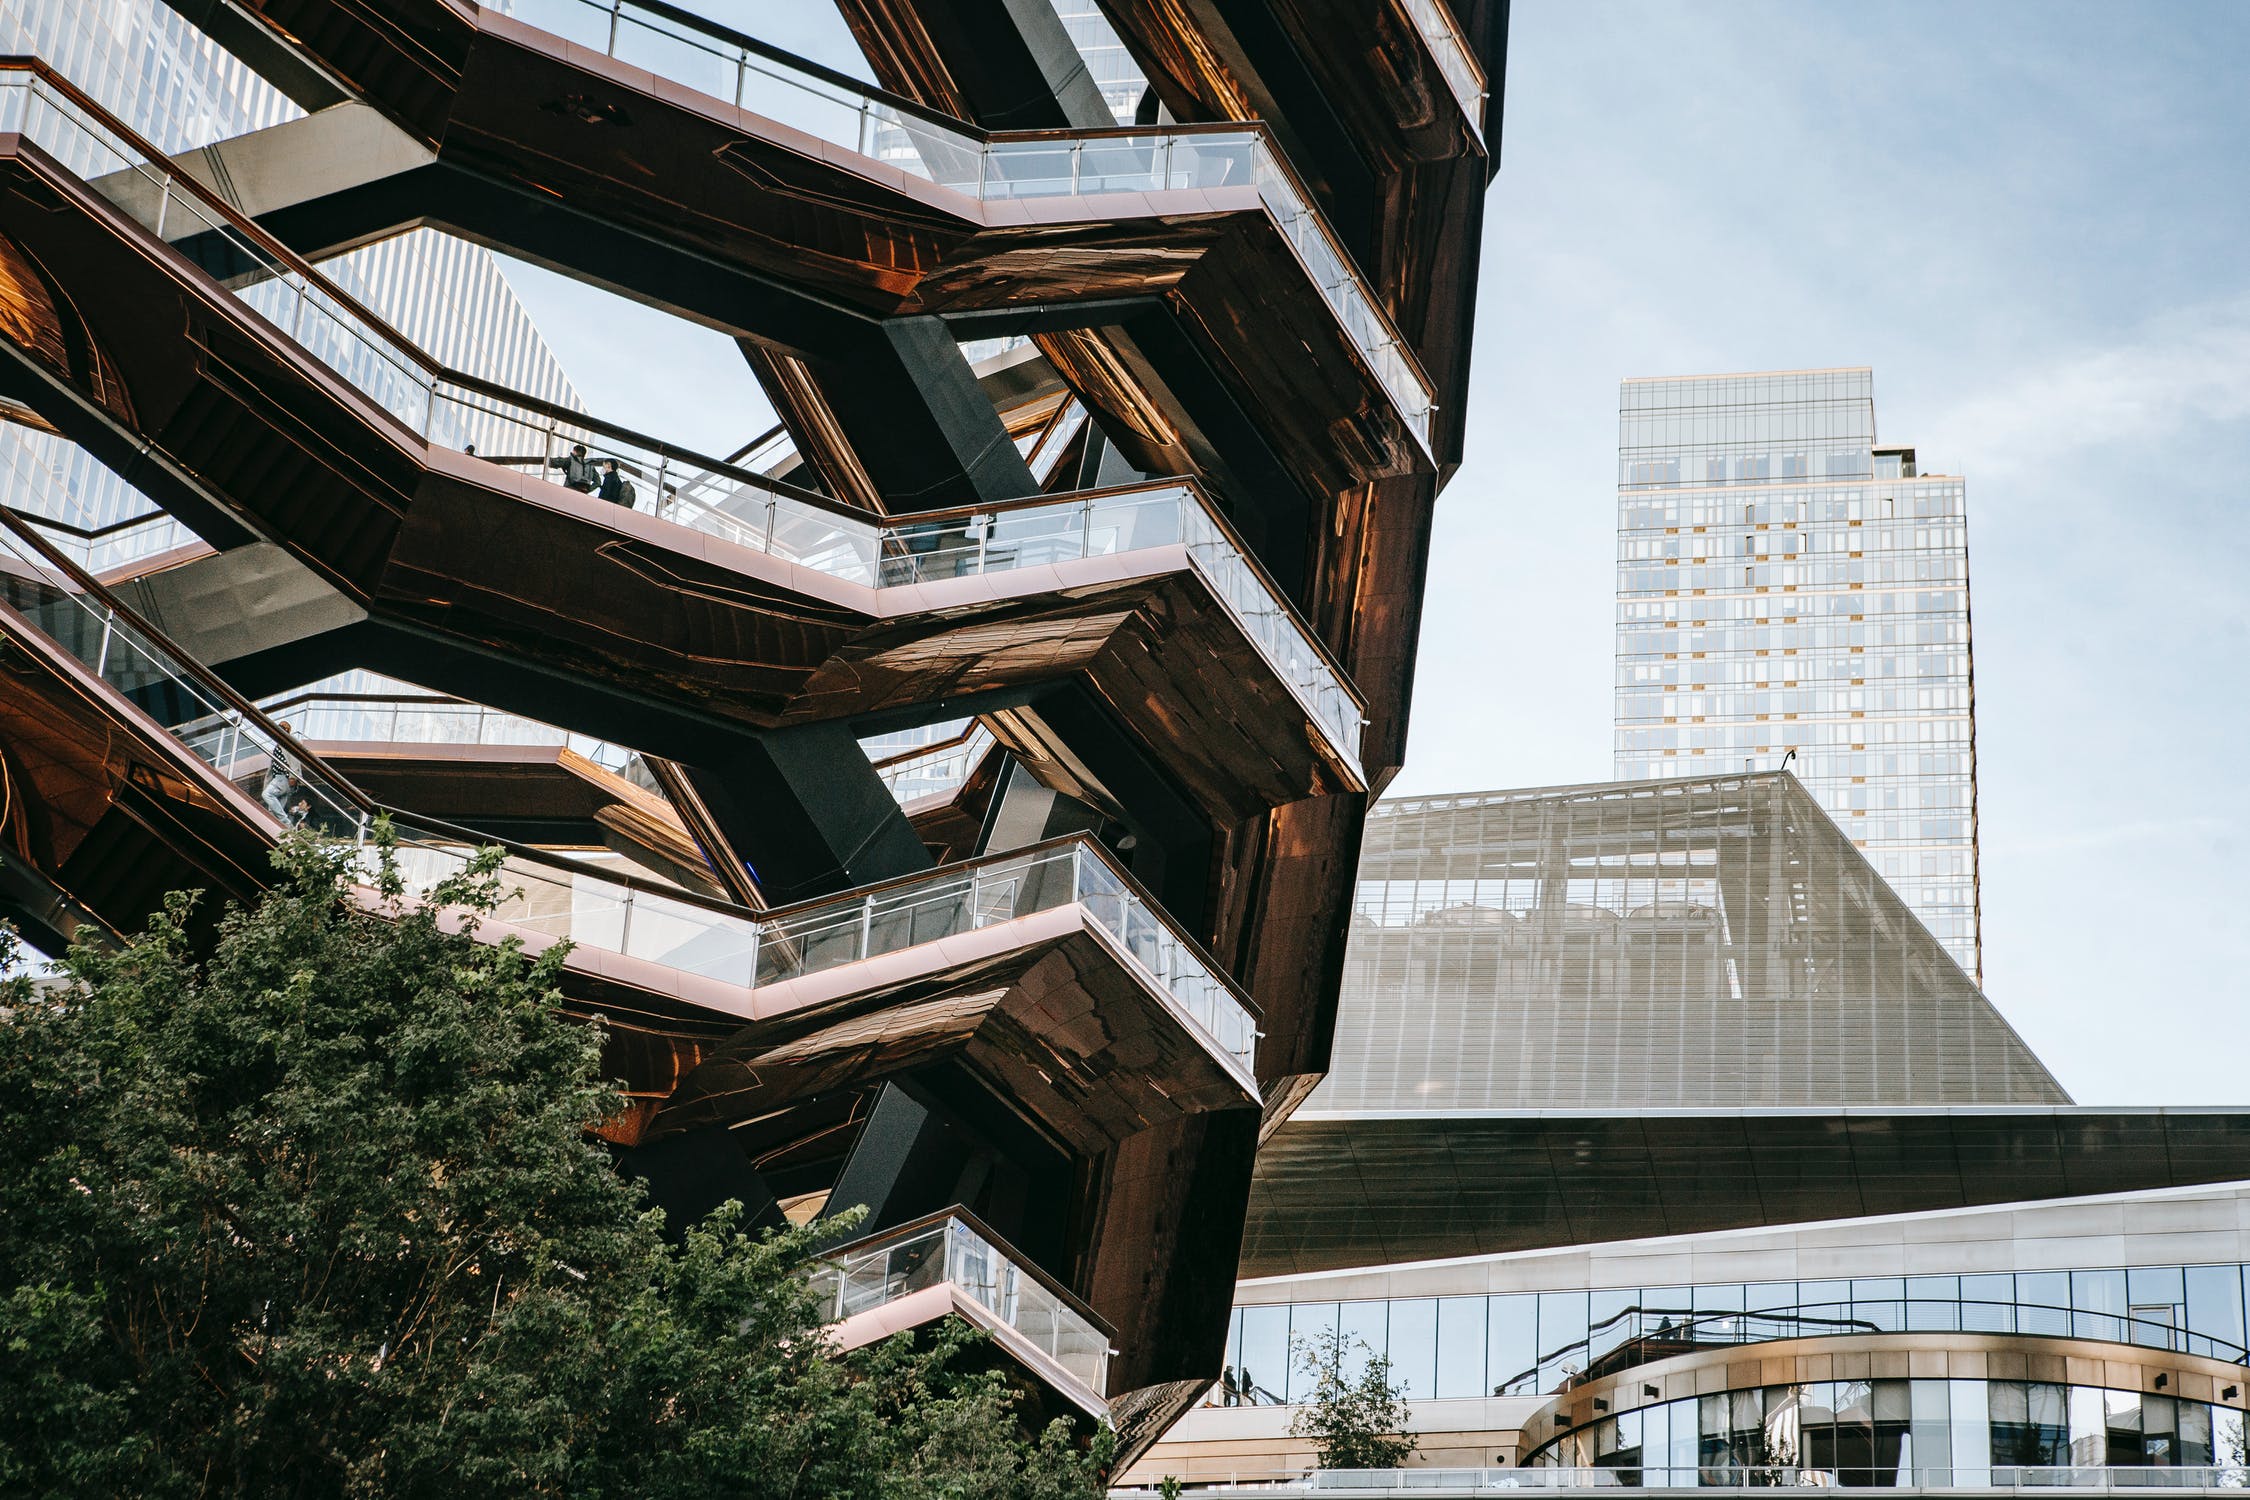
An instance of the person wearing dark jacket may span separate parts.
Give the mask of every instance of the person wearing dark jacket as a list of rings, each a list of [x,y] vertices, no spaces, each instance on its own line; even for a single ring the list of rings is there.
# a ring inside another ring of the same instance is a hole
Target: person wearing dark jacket
[[[585,444],[573,444],[568,457],[550,460],[550,466],[563,470],[563,483],[565,487],[581,493],[594,493],[599,481],[594,462],[588,458]]]
[[[633,508],[636,497],[635,487],[623,476],[616,459],[607,459],[603,461],[598,491],[599,498],[629,508]]]

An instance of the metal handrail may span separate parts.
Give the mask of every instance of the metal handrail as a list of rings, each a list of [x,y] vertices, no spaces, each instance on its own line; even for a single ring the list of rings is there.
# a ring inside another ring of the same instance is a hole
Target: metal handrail
[[[1067,857],[1072,871],[1067,901],[1086,910],[1129,964],[1144,971],[1182,1020],[1208,1037],[1212,1046],[1249,1072],[1254,1060],[1259,1009],[1194,937],[1177,926],[1139,882],[1085,835],[1067,835],[1021,849],[884,881],[846,893],[756,913],[697,893],[579,864],[558,855],[377,803],[325,766],[321,759],[130,609],[23,523],[0,509],[0,529],[17,538],[76,588],[63,596],[104,623],[94,671],[105,674],[113,628],[121,623],[140,639],[129,642],[160,671],[223,712],[215,723],[230,764],[242,763],[243,728],[256,731],[248,763],[257,764],[269,742],[292,760],[289,792],[319,795],[340,831],[351,829],[363,844],[374,816],[388,813],[421,852],[465,860],[470,850],[496,845],[517,861],[620,890],[624,920],[616,950],[629,951],[631,911],[636,898],[712,913],[739,930],[748,943],[745,975],[732,981],[747,989],[757,988],[761,954],[769,949],[801,957],[801,937],[786,930],[794,920],[861,913],[859,959],[875,956],[870,942],[877,915],[896,917],[877,898],[922,887],[940,891],[968,880],[967,921],[983,926],[980,881],[989,875],[1012,903],[1002,920],[1013,920],[1015,891],[1028,873]],[[1131,941],[1135,904],[1150,913],[1161,939],[1175,945],[1216,993],[1177,981],[1197,978],[1143,959]],[[208,758],[179,726],[158,726],[200,758]],[[1096,908],[1113,892],[1121,897],[1113,926]],[[1196,994],[1211,994],[1210,1019],[1195,1012]],[[1087,884],[1088,861],[1111,890]],[[1238,1029],[1218,1007],[1233,1006]],[[1239,1044],[1226,1039],[1230,1028],[1240,1031]]]
[[[1669,1341],[1724,1347],[1830,1335],[1884,1335],[1911,1331],[1885,1328],[1869,1319],[1804,1312],[1804,1307],[1843,1308],[1851,1303],[1834,1302],[1755,1310],[1698,1312],[1691,1308],[1632,1306],[1591,1325],[1587,1336],[1553,1349],[1528,1368],[1493,1385],[1495,1393],[1508,1392],[1538,1379],[1540,1372],[1575,1355],[1587,1355],[1585,1369],[1574,1374],[1566,1386],[1594,1378],[1597,1361],[1611,1373],[1643,1362],[1628,1355]],[[2199,1340],[2209,1348],[2207,1357],[2250,1365],[2250,1349],[2170,1324],[2119,1313],[2101,1313],[2043,1304],[1979,1299],[1902,1297],[1860,1299],[1887,1305],[2002,1308],[2059,1314],[2070,1327],[2073,1317],[2100,1317],[2118,1324],[2131,1343],[2133,1328],[2156,1330],[2165,1334],[2165,1344],[2141,1346],[2172,1349],[2175,1343],[2191,1345],[2177,1352],[2198,1353],[2189,1341]],[[1704,1330],[1761,1322],[1789,1325],[1798,1331],[1742,1337],[1699,1337]],[[1638,1331],[1595,1354],[1592,1348],[1601,1334],[1629,1320],[1641,1325]],[[1651,1318],[1661,1318],[1669,1326],[1645,1327]],[[2023,1332],[2023,1337],[2074,1337]]]
[[[645,13],[694,36],[671,35],[671,40],[736,68],[734,98],[708,92],[696,78],[676,79],[712,99],[747,111],[748,54],[856,98],[860,124],[854,140],[834,142],[875,160],[867,126],[877,110],[911,116],[915,125],[950,137],[949,148],[978,157],[978,173],[973,187],[966,181],[938,183],[983,201],[994,187],[990,169],[997,148],[1062,144],[1072,148],[1071,183],[1079,182],[1078,149],[1088,142],[1137,138],[1165,142],[1167,181],[1170,173],[1169,141],[1245,135],[1287,186],[1287,201],[1278,205],[1258,195],[1361,355],[1395,402],[1406,425],[1427,451],[1436,388],[1412,347],[1359,271],[1354,257],[1317,207],[1317,200],[1263,121],[1227,121],[1163,126],[1115,126],[1059,130],[991,132],[692,15],[672,5],[644,0],[543,0],[547,4],[570,5],[608,21],[606,43],[581,43],[637,68],[643,65],[618,56],[623,21],[663,36],[663,29],[637,17]],[[1307,222],[1351,289],[1352,313],[1338,301],[1342,285],[1327,283],[1311,252],[1297,241],[1291,221]],[[567,39],[532,16],[506,12],[509,21]],[[1368,317],[1380,334],[1365,340],[1352,326],[1353,315]],[[730,60],[697,37],[741,49],[745,55]],[[1417,388],[1412,398],[1395,383],[1400,378]],[[805,90],[829,105],[845,103]]]
[[[892,1227],[868,1233],[820,1251],[822,1259],[833,1259],[861,1253],[907,1237],[950,1220],[959,1220],[997,1246],[1009,1249],[1007,1241],[965,1206],[955,1204]],[[1107,1338],[1114,1338],[1118,1330],[1051,1273],[1036,1264],[1020,1258],[1010,1249],[1009,1253],[1031,1277],[1068,1304],[1080,1316]]]
[[[807,1274],[824,1301],[824,1315],[840,1321],[947,1283],[1097,1396],[1105,1395],[1113,1332],[1068,1290],[958,1206],[823,1254]]]
[[[419,369],[430,383],[419,387],[425,438],[443,400],[477,417],[509,422],[543,434],[546,450],[535,458],[497,461],[553,467],[553,450],[568,431],[603,434],[641,450],[627,457],[656,464],[655,514],[772,554],[782,530],[781,503],[816,512],[831,531],[815,531],[815,544],[797,560],[820,571],[838,572],[837,546],[845,546],[844,562],[869,570],[868,584],[922,581],[913,541],[954,523],[966,525],[1077,505],[1085,508],[1090,526],[1094,506],[1107,499],[1179,489],[1196,518],[1214,530],[1230,556],[1218,565],[1243,567],[1262,599],[1238,601],[1223,587],[1215,590],[1343,757],[1358,769],[1358,730],[1365,722],[1365,699],[1316,632],[1312,630],[1201,485],[1188,477],[1101,488],[1063,496],[1035,495],[997,505],[959,507],[910,517],[871,517],[821,496],[481,379],[448,369],[368,313],[361,329],[336,325],[379,357]],[[763,524],[682,493],[719,479],[768,495]],[[1302,682],[1257,628],[1260,615],[1278,616],[1293,646],[1304,649],[1311,666]],[[308,267],[303,271],[298,317],[313,291],[359,316],[358,305]],[[547,420],[544,428],[512,412],[469,405],[440,389],[448,385]],[[166,158],[144,151],[146,167],[164,180],[203,190]],[[53,86],[104,130],[110,118],[65,82]],[[351,371],[330,365],[380,407],[386,403]],[[1348,712],[1333,713],[1318,701],[1330,689],[1348,702]],[[53,71],[35,59],[22,69],[53,85]],[[1223,580],[1192,544],[1189,552],[1215,585]],[[254,225],[244,229],[260,249],[279,245]],[[991,556],[980,544],[973,571],[986,572]],[[675,456],[697,470],[672,475],[668,467]],[[886,559],[908,566],[886,568]]]

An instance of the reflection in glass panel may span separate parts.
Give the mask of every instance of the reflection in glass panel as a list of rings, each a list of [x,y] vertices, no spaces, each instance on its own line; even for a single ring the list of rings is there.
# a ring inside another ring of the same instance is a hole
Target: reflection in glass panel
[[[1537,1303],[1535,1294],[1502,1294],[1488,1298],[1488,1335],[1487,1376],[1494,1394],[1501,1393],[1500,1387],[1526,1371],[1534,1371],[1539,1357],[1537,1342]]]
[[[1539,1379],[1542,1389],[1551,1388],[1561,1374],[1584,1370],[1586,1359],[1582,1344],[1588,1333],[1587,1313],[1588,1297],[1584,1292],[1539,1293],[1539,1324],[1538,1333],[1541,1367]]]
[[[1960,1278],[1951,1276],[1909,1278],[1906,1282],[1906,1328],[1915,1331],[1955,1331],[1962,1327],[1963,1310],[1960,1304]]]
[[[1850,1282],[1839,1280],[1807,1281],[1799,1283],[1799,1304],[1801,1313],[1808,1317],[1848,1320],[1852,1315]]]
[[[1243,1323],[1237,1367],[1237,1380],[1245,1404],[1281,1404],[1285,1398],[1290,1357],[1289,1341],[1292,1310],[1287,1304],[1272,1306],[1255,1306],[1243,1308]]]
[[[1948,1381],[1951,1391],[1953,1460],[1954,1466],[1953,1483],[1965,1486],[1981,1486],[1991,1483],[1992,1448],[1988,1388],[1983,1380]]]
[[[1287,1351],[1285,1379],[1288,1401],[1306,1400],[1314,1379],[1301,1368],[1300,1360],[1304,1351],[1312,1351],[1316,1356],[1330,1346],[1330,1341],[1337,1327],[1337,1303],[1295,1304],[1290,1309],[1289,1347]]]
[[[1342,1303],[1337,1315],[1337,1323],[1342,1340],[1341,1374],[1347,1382],[1357,1382],[1365,1373],[1371,1357],[1388,1353],[1388,1303],[1381,1301],[1367,1300]]]
[[[2070,1273],[2071,1302],[2074,1312],[2072,1331],[2079,1337],[2119,1341],[2123,1339],[2126,1308],[2125,1279],[2123,1271],[2079,1271]]]
[[[1962,1329],[1969,1331],[2013,1332],[2017,1325],[2016,1303],[2018,1296],[2015,1276],[2006,1274],[1964,1276],[1960,1279],[1962,1306]]]
[[[1904,1281],[1898,1277],[1897,1278],[1857,1279],[1852,1282],[1853,1318],[1857,1321],[1883,1331],[1896,1331],[1905,1325],[1902,1304],[1904,1296]]]
[[[2169,1349],[2177,1346],[2176,1332],[2187,1312],[2183,1271],[2177,1267],[2130,1268],[2126,1273],[2127,1307],[2132,1321],[2128,1328],[2128,1340],[2147,1347]]]
[[[1434,1299],[1404,1299],[1389,1304],[1388,1350],[1393,1383],[1407,1399],[1430,1399],[1434,1393],[1437,1329],[1437,1305]],[[1385,1304],[1370,1304],[1379,1309]]]
[[[2067,1462],[2069,1432],[2064,1386],[2045,1382],[1989,1381],[1992,1456],[1995,1463],[2019,1466],[2057,1466]]]
[[[2040,1272],[2036,1273],[2020,1273],[2015,1277],[2018,1325],[2021,1332],[2046,1336],[2067,1336],[2071,1333],[2070,1300],[2070,1278],[2068,1272]]]
[[[2206,1466],[2215,1462],[2212,1440],[2212,1408],[2200,1402],[2178,1402],[2178,1428],[2174,1460],[2178,1465],[2191,1467]]]
[[[1589,1359],[1598,1358],[1624,1342],[1636,1332],[1636,1320],[1627,1310],[1639,1306],[1639,1290],[1608,1289],[1591,1291],[1589,1298]]]
[[[1739,1307],[1752,1312],[1789,1309],[1796,1307],[1800,1301],[1798,1284],[1794,1282],[1767,1282],[1746,1284]]]
[[[2244,1342],[2244,1324],[2240,1277],[2236,1266],[2188,1266],[2184,1275],[2188,1328],[2195,1334],[2229,1347],[2212,1350],[2196,1350],[2234,1359]]]
[[[1437,1300],[1437,1322],[1435,1394],[1440,1400],[1479,1397],[1487,1394],[1485,1367],[1487,1344],[1486,1313],[1489,1299],[1482,1297],[1450,1297]],[[1494,1378],[1504,1378],[1511,1371],[1497,1371]]]
[[[1950,1436],[1950,1396],[1946,1380],[1922,1379],[1908,1382],[1909,1430],[1907,1440],[1899,1458],[1903,1470],[1942,1471],[1950,1468],[1952,1462]],[[1916,1474],[1910,1482],[1942,1482],[1949,1476],[1935,1475],[1924,1477]]]
[[[2213,1463],[2250,1466],[2250,1422],[2242,1411],[2229,1407],[2217,1407],[2212,1410]]]
[[[2069,1454],[2074,1465],[2101,1466],[2108,1462],[2106,1403],[2104,1392],[2097,1388],[2072,1387],[2068,1397]]]

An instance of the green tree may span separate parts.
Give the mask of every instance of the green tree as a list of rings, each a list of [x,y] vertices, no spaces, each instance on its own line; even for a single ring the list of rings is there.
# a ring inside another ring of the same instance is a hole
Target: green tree
[[[176,896],[143,934],[116,950],[76,949],[53,980],[10,979],[0,993],[0,1135],[11,1157],[0,1177],[0,1494],[181,1496],[542,1496],[1064,1499],[1097,1495],[1108,1437],[1084,1452],[1061,1424],[1028,1434],[999,1376],[965,1369],[962,1327],[833,1354],[805,1275],[813,1231],[746,1236],[724,1211],[674,1243],[586,1132],[623,1102],[598,1076],[599,1033],[556,1011],[560,957],[441,931],[428,909],[403,900],[384,840],[383,912],[346,901],[347,854],[301,837],[277,851],[274,888],[251,908],[228,911],[204,956],[184,936],[193,898]],[[500,891],[493,851],[437,896],[472,911],[489,911]]]
[[[1341,1329],[1329,1328],[1312,1338],[1292,1341],[1296,1366],[1312,1381],[1310,1400],[1293,1416],[1290,1433],[1312,1441],[1320,1469],[1389,1469],[1401,1467],[1418,1449],[1418,1440],[1405,1430],[1410,1416],[1401,1390],[1392,1384],[1390,1360],[1356,1339],[1353,1343],[1363,1357],[1363,1366],[1356,1378],[1346,1375],[1347,1346]]]

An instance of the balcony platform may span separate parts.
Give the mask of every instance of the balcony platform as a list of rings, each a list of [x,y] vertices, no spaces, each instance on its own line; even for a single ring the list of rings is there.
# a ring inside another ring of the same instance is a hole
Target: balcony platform
[[[1315,715],[1269,652],[1318,665],[1321,653],[1300,627],[1276,649],[1247,633],[1287,614],[1241,614],[1209,570],[1210,548],[1184,536],[1176,542],[887,586],[609,503],[421,439],[41,153],[21,141],[0,152],[0,178],[18,187],[0,221],[14,274],[64,300],[44,313],[94,352],[92,371],[48,359],[45,345],[9,346],[29,399],[82,442],[200,525],[209,513],[272,538],[359,622],[270,646],[263,655],[301,680],[372,654],[418,666],[417,679],[550,720],[559,676],[582,686],[563,698],[612,704],[604,724],[634,723],[644,748],[690,763],[724,761],[728,733],[851,718],[943,699],[1000,701],[1060,680],[1085,686],[1162,755],[1208,810],[1239,818],[1291,800],[1360,788],[1355,703]],[[174,307],[198,337],[150,336]]]

